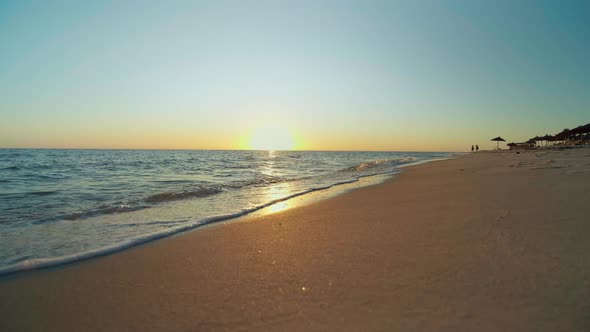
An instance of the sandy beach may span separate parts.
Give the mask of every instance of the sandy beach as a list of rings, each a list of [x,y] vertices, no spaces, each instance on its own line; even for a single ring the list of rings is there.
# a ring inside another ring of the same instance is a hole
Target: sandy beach
[[[590,203],[590,148],[560,151],[500,152],[479,152],[455,159],[414,166],[385,183],[360,189],[311,204],[268,215],[260,214],[215,225],[134,248],[123,252],[62,267],[7,276],[0,279],[0,331],[223,331],[227,330],[350,331],[590,331]]]

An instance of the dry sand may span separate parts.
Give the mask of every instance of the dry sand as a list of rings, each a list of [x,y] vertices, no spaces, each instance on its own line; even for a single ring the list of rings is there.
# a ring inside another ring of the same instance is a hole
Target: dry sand
[[[15,275],[0,279],[0,331],[153,331],[259,330],[442,331],[589,331],[590,325],[590,149],[577,149],[560,152],[492,153],[480,152],[457,159],[416,166],[386,183],[361,189],[313,204],[266,216],[255,216],[217,225],[139,247],[117,254],[59,268]]]

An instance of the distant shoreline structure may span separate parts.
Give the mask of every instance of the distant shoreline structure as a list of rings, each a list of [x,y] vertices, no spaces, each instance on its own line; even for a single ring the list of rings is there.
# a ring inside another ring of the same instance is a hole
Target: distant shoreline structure
[[[581,146],[590,145],[590,123],[578,126],[573,129],[564,129],[560,132],[554,135],[545,134],[544,136],[536,136],[524,142],[517,143],[513,142],[507,144],[510,150],[542,149],[553,149],[570,148],[574,146]]]

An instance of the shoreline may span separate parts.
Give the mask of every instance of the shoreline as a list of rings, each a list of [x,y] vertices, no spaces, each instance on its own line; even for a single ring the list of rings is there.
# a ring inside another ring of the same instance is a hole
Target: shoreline
[[[590,177],[590,150],[564,152],[476,153],[454,159],[410,167],[393,179],[299,207],[266,215],[252,215],[148,243],[118,253],[55,268],[7,276],[0,279],[0,311],[5,318],[0,323],[0,329],[7,330],[261,330],[275,329],[286,330],[527,330],[582,330],[590,325],[590,288],[586,287],[590,276],[590,262],[584,258],[590,246],[586,240],[590,227],[584,221],[590,210],[584,203]]]
[[[106,256],[113,255],[138,247],[169,238],[186,234],[213,226],[220,223],[239,222],[246,218],[276,213],[289,209],[302,206],[347,193],[352,190],[375,185],[387,181],[397,173],[388,173],[362,177],[354,181],[334,184],[328,187],[315,189],[291,195],[236,214],[213,216],[189,225],[167,232],[151,234],[137,238],[133,238],[123,243],[59,257],[30,259],[16,264],[0,267],[0,279],[24,273],[33,273],[39,270],[55,269]],[[389,177],[364,185],[359,185],[362,180],[369,178],[377,178]]]
[[[392,172],[361,176],[353,180],[333,184],[326,187],[313,188],[306,191],[300,192],[233,214],[212,216],[169,231],[155,233],[133,238],[117,244],[58,257],[42,258],[35,258],[14,264],[0,267],[0,279],[11,275],[32,272],[45,269],[58,269],[64,266],[115,254],[127,250],[171,237],[178,236],[216,224],[236,221],[255,215],[259,216],[278,212],[288,209],[302,206],[333,197],[361,188],[380,184],[391,179],[397,174],[403,172],[405,168],[422,164],[453,158],[438,158],[436,159],[418,161],[398,166],[398,170]]]

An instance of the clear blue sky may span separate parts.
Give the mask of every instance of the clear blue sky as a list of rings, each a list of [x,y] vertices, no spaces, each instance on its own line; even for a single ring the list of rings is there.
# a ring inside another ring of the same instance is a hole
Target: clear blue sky
[[[233,149],[241,146],[239,142],[263,125],[288,130],[304,149],[373,150],[462,150],[474,143],[487,148],[490,138],[500,135],[512,142],[590,122],[590,1],[413,1],[0,1],[0,147],[187,148]]]

